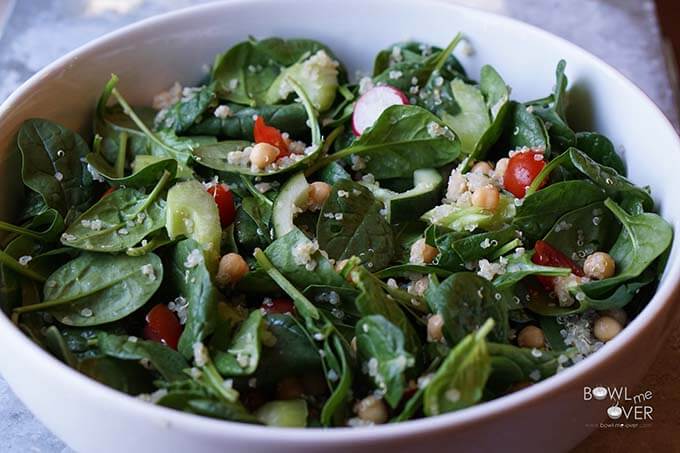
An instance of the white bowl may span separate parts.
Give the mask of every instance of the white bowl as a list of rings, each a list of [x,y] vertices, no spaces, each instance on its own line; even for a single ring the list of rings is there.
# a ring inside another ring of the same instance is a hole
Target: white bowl
[[[651,187],[664,217],[679,229],[680,205],[672,199],[680,193],[680,143],[670,122],[638,88],[606,64],[574,45],[541,30],[510,19],[444,3],[400,0],[341,0],[325,2],[314,0],[239,0],[201,6],[149,19],[97,40],[61,58],[31,78],[0,107],[0,157],[3,218],[9,218],[21,200],[12,143],[21,121],[31,117],[45,117],[85,132],[89,126],[95,100],[112,71],[121,77],[121,91],[135,104],[149,104],[152,96],[177,80],[190,84],[199,81],[215,55],[248,36],[314,37],[329,45],[352,72],[358,68],[369,71],[375,51],[393,42],[412,38],[444,46],[459,29],[469,36],[476,53],[461,59],[472,76],[485,62],[493,65],[513,88],[513,98],[523,100],[545,96],[554,84],[554,68],[559,58],[566,58],[575,107],[572,117],[578,126],[586,125],[611,137],[617,145],[622,145],[632,181]],[[104,387],[60,363],[29,340],[4,317],[0,316],[0,370],[15,392],[46,426],[79,452],[167,452],[178,451],[207,452],[239,451],[336,452],[360,449],[402,451],[486,451],[490,449],[522,449],[526,451],[561,451],[577,445],[604,417],[608,402],[583,401],[583,386],[636,384],[647,370],[679,308],[672,303],[680,272],[677,241],[673,246],[665,276],[651,302],[621,334],[588,359],[552,378],[517,393],[452,414],[380,427],[352,429],[276,429],[213,420],[154,406]]]

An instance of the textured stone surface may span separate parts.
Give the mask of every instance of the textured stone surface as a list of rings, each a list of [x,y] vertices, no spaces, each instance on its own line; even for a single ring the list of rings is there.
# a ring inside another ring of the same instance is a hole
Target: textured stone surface
[[[451,0],[456,2],[512,16],[538,26],[570,40],[607,61],[640,86],[677,125],[677,114],[662,54],[653,0]],[[90,40],[131,22],[158,13],[203,2],[195,0],[50,0],[13,1],[0,2],[0,100],[4,99],[29,76],[56,58]],[[676,328],[652,369],[641,385],[641,389],[654,391],[654,423],[648,429],[612,430],[599,430],[578,447],[578,451],[593,452],[627,450],[680,451],[680,436],[675,432],[680,424],[678,383],[680,379],[680,328]],[[71,452],[68,448],[45,429],[12,394],[4,381],[0,378],[0,452]]]

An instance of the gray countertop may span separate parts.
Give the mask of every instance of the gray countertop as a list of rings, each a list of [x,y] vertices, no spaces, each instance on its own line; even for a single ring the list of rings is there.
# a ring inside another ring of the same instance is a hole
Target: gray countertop
[[[676,125],[678,117],[673,92],[669,83],[653,0],[449,0],[459,3],[511,16],[538,26],[563,37],[583,47],[611,64],[641,87]],[[0,0],[0,100],[5,99],[13,90],[34,73],[66,52],[119,27],[146,17],[205,1],[193,0]],[[0,377],[0,452],[70,452],[71,450],[42,426],[13,394],[4,381]],[[587,450],[589,445],[583,445],[582,449]],[[598,444],[596,438],[591,444]]]

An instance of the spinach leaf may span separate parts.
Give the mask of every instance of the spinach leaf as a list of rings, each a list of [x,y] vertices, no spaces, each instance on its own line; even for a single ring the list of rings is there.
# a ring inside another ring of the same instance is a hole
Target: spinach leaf
[[[295,39],[285,40],[278,38],[271,38],[260,41],[251,40],[238,43],[226,52],[217,56],[212,71],[212,79],[216,84],[220,97],[238,103],[252,106],[270,104],[267,100],[267,92],[282,71],[283,67],[291,66],[305,57],[313,54],[320,50],[324,50],[330,57],[334,58],[333,53],[325,46],[319,42],[307,39]],[[344,75],[344,70],[340,67],[340,72]]]
[[[395,253],[394,241],[392,229],[380,212],[383,206],[381,202],[376,200],[370,190],[361,185],[350,180],[341,180],[333,186],[331,194],[322,207],[317,226],[317,236],[320,248],[326,251],[331,258],[338,260],[358,256],[366,266],[373,270],[380,270],[388,265]]]
[[[380,315],[374,315],[361,318],[356,326],[357,353],[361,361],[368,364],[367,368],[369,375],[390,406],[394,408],[400,403],[405,387],[405,378],[404,374],[408,368],[414,365],[415,361],[414,357],[405,350],[404,334],[399,328]]]
[[[48,311],[64,325],[83,327],[99,325],[122,319],[143,306],[159,288],[163,274],[163,267],[159,257],[151,253],[140,257],[91,253],[84,253],[77,258],[67,263],[56,271],[47,279],[44,289],[45,302],[15,308],[15,315],[36,311]]]
[[[18,276],[14,271],[3,264],[0,264],[0,308],[7,316],[11,313],[13,309],[19,306],[22,302],[20,281]]]
[[[543,350],[538,351],[528,348],[521,348],[517,346],[487,342],[488,352],[491,357],[491,373],[486,387],[496,395],[504,394],[512,384],[529,381],[536,381],[545,379],[555,374],[559,365],[558,358],[561,354]]]
[[[376,278],[362,266],[356,266],[350,273],[351,278],[358,288],[360,292],[355,301],[357,310],[361,316],[380,315],[400,329],[404,336],[406,350],[415,355],[418,353],[420,346],[420,340],[415,329],[395,300],[388,296],[383,290],[381,286],[380,281]]]
[[[194,160],[204,166],[220,171],[253,176],[269,176],[294,171],[310,165],[316,159],[323,149],[323,142],[318,121],[318,116],[308,97],[299,84],[292,79],[287,82],[291,85],[301,100],[307,114],[307,123],[311,131],[312,144],[310,150],[305,152],[300,158],[289,164],[282,166],[274,165],[262,170],[246,165],[238,165],[230,163],[228,157],[230,152],[240,151],[250,144],[249,142],[233,140],[204,145],[193,150]]]
[[[29,119],[22,124],[17,137],[17,145],[20,151],[22,160],[22,176],[24,184],[32,190],[40,194],[44,202],[48,207],[56,209],[69,223],[72,218],[87,207],[92,202],[93,192],[91,175],[86,171],[81,161],[89,152],[88,146],[79,135],[58,124],[42,119]]]
[[[78,364],[78,360],[69,347],[67,343],[57,327],[53,325],[46,329],[45,334],[45,343],[49,351],[67,365],[73,368],[77,368]]]
[[[452,272],[437,266],[431,265],[400,264],[402,265],[394,265],[374,273],[375,278],[386,279],[396,277],[407,277],[414,274],[422,274],[426,275],[433,274],[439,277],[446,277],[451,276]]]
[[[558,150],[564,150],[576,144],[576,135],[566,122],[566,92],[568,80],[565,74],[566,62],[563,60],[559,60],[556,70],[556,81],[552,97],[552,102],[546,105],[535,107],[534,113],[542,119],[548,131],[551,142]]]
[[[167,277],[173,290],[182,297],[187,305],[187,315],[186,322],[178,343],[178,351],[187,359],[192,358],[194,344],[201,342],[214,331],[217,314],[217,300],[219,293],[212,281],[211,276],[203,257],[203,250],[200,244],[192,239],[186,239],[177,243],[172,253],[169,269]]]
[[[147,360],[161,375],[166,381],[179,381],[184,380],[186,376],[183,371],[189,367],[188,363],[184,359],[181,354],[165,345],[158,342],[143,340],[133,337],[122,335],[118,335],[101,332],[97,336],[97,345],[100,352],[105,355],[111,357],[124,360]]]
[[[581,267],[587,256],[598,250],[609,250],[620,230],[620,226],[611,212],[605,207],[603,202],[597,202],[574,210],[563,215],[555,224],[543,239],[570,258]]]
[[[607,199],[604,204],[617,218],[623,227],[616,241],[609,252],[616,264],[616,275],[606,279],[586,283],[580,286],[584,293],[592,297],[600,297],[628,280],[639,276],[658,257],[669,247],[673,236],[672,226],[655,213],[644,213],[633,215],[629,214],[620,206],[610,199]]]
[[[562,276],[568,276],[571,272],[571,268],[564,268],[538,265],[531,261],[532,252],[526,252],[519,255],[508,256],[504,274],[498,276],[493,280],[493,284],[498,288],[506,288],[511,287],[524,278],[530,275],[538,275],[555,277]]]
[[[265,316],[266,327],[276,340],[272,346],[264,345],[262,349],[259,364],[254,376],[257,380],[258,386],[265,385],[272,385],[287,376],[298,376],[322,369],[321,360],[318,349],[299,322],[292,315],[270,314]]]
[[[62,243],[67,246],[92,251],[113,253],[123,251],[134,246],[150,233],[162,229],[165,225],[166,218],[165,201],[159,198],[162,191],[170,178],[170,174],[166,172],[149,196],[135,189],[120,189],[103,198],[75,220],[62,236]]]
[[[178,162],[173,159],[158,158],[146,165],[142,166],[138,164],[139,158],[133,162],[133,168],[134,172],[130,175],[119,177],[115,174],[114,170],[102,156],[94,153],[89,153],[86,157],[87,162],[106,182],[115,187],[144,188],[155,185],[166,171],[170,174],[171,179],[177,175],[178,169]]]
[[[152,376],[150,372],[137,362],[117,359],[110,357],[93,357],[82,360],[77,367],[78,371],[99,382],[110,387],[130,395],[137,395],[153,391],[154,387],[152,381]]]
[[[469,85],[460,80],[451,81],[451,91],[454,98],[459,107],[459,111],[454,114],[442,112],[441,116],[443,120],[457,135],[461,142],[461,152],[469,156],[473,159],[481,159],[492,144],[497,142],[503,131],[508,112],[509,90],[501,77],[491,66],[485,65],[481,71],[479,88]]]
[[[423,403],[423,409],[426,416],[436,415],[461,409],[476,404],[482,397],[483,390],[491,372],[491,362],[485,338],[493,327],[493,320],[487,320],[478,330],[467,335],[452,349],[425,389]]]
[[[525,197],[522,204],[517,209],[513,224],[516,228],[524,233],[524,236],[530,244],[544,237],[562,216],[570,212],[596,202],[604,200],[605,194],[601,188],[589,181],[573,180],[554,183]]]
[[[279,105],[265,105],[258,107],[245,107],[237,104],[227,103],[232,115],[225,118],[212,117],[206,118],[188,129],[187,134],[192,135],[201,135],[218,136],[223,138],[253,141],[254,117],[262,116],[266,124],[287,133],[292,137],[301,140],[307,138],[310,130],[306,124],[307,116],[304,106],[299,103],[295,103]]]
[[[234,402],[234,403],[222,400],[218,401],[211,398],[211,395],[197,389],[185,390],[181,389],[175,390],[174,389],[169,391],[167,395],[163,396],[156,404],[190,413],[223,420],[235,421],[243,423],[260,424],[256,417],[249,413],[241,404]]]
[[[35,216],[25,227],[17,226],[8,222],[0,221],[0,231],[5,231],[11,233],[15,233],[23,237],[32,241],[37,241],[44,244],[48,244],[57,240],[64,230],[64,221],[59,212],[53,209],[46,209]]]
[[[509,116],[508,124],[503,135],[503,142],[507,149],[520,149],[525,147],[529,148],[549,150],[550,146],[548,133],[544,124],[540,117],[533,114],[533,107],[528,107],[524,104],[510,100],[508,118]]]
[[[495,326],[491,334],[491,338],[499,342],[507,342],[508,334],[508,316],[506,303],[502,300],[506,297],[487,280],[470,272],[460,272],[450,276],[439,284],[431,277],[425,296],[426,301],[432,312],[442,316],[444,323],[443,332],[449,344],[454,345],[480,326],[486,319],[491,318],[495,320]]]
[[[436,247],[439,253],[435,261],[437,266],[454,272],[464,270],[467,263],[490,257],[509,243],[514,242],[519,236],[517,231],[511,227],[506,227],[500,230],[469,235],[462,233],[450,232],[436,237],[435,242]]]
[[[207,110],[216,103],[215,84],[209,84],[198,88],[190,89],[190,92],[180,100],[167,109],[160,111],[156,119],[155,125],[157,129],[168,129],[173,130],[176,134],[180,134],[184,132],[200,120]]]
[[[215,355],[215,366],[220,373],[227,376],[233,376],[250,375],[256,370],[259,362],[261,347],[262,315],[261,310],[257,309],[252,311],[248,317],[243,323],[233,339],[231,344],[227,351],[217,351]]]
[[[410,105],[395,105],[386,109],[371,128],[367,130],[347,148],[320,159],[305,173],[312,174],[330,163],[354,155],[365,159],[365,172],[373,174],[376,179],[403,178],[411,178],[415,170],[422,168],[437,168],[452,162],[457,158],[460,152],[460,145],[456,137],[439,118],[421,107]]]
[[[271,242],[271,237],[269,223],[271,216],[271,208],[260,203],[254,197],[242,198],[241,205],[237,210],[234,225],[234,229],[235,239],[239,245],[247,250],[252,250],[257,247],[267,247]]]
[[[297,250],[302,250],[308,247],[314,248],[312,241],[305,236],[299,229],[295,229],[270,244],[264,252],[278,270],[297,288],[305,288],[311,285],[316,285],[352,289],[351,285],[336,271],[330,261],[317,251],[310,255],[310,263],[305,263],[296,258]]]
[[[610,140],[605,136],[595,132],[576,132],[576,148],[582,151],[593,160],[602,165],[613,169],[622,176],[626,176],[626,168],[625,164],[621,158],[617,153],[614,146]]]

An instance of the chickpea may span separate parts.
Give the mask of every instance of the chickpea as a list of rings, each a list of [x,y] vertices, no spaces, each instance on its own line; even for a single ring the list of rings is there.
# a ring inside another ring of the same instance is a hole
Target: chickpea
[[[484,161],[479,161],[471,168],[471,172],[480,174],[489,175],[491,174],[493,170],[491,166],[488,162]]]
[[[300,398],[304,394],[304,390],[303,383],[296,377],[287,377],[279,382],[277,385],[276,394],[278,400],[288,400]]]
[[[527,348],[535,348],[540,349],[545,347],[545,339],[543,331],[539,328],[532,325],[530,325],[523,328],[519,333],[517,342],[520,347]]]
[[[584,263],[583,269],[586,276],[590,278],[599,280],[611,277],[615,274],[615,262],[609,254],[604,252],[595,252],[587,257]]]
[[[236,253],[229,253],[221,257],[216,277],[216,281],[219,286],[224,287],[235,284],[249,272],[249,266],[242,256]]]
[[[600,316],[607,316],[612,318],[616,320],[623,326],[627,325],[628,318],[627,314],[625,310],[621,308],[611,309],[605,310],[600,312]]]
[[[502,182],[503,178],[508,166],[509,162],[509,158],[501,158],[496,164],[494,172],[494,178],[497,180]]]
[[[310,184],[308,192],[308,206],[310,210],[315,211],[320,209],[328,198],[330,194],[331,190],[331,186],[325,182],[317,181]]]
[[[427,264],[431,263],[438,254],[438,250],[434,247],[427,244],[424,238],[422,238],[415,241],[411,247],[410,253],[410,257],[409,261],[413,264]]]
[[[256,143],[253,147],[249,157],[252,165],[259,169],[263,169],[276,160],[280,152],[278,148],[274,146],[267,143]]]
[[[498,189],[491,185],[486,185],[476,190],[472,195],[472,206],[479,207],[488,210],[493,211],[497,208],[499,201],[500,195]]]
[[[377,398],[374,396],[368,396],[360,401],[355,407],[355,410],[359,418],[365,421],[371,422],[375,424],[382,424],[387,422],[388,418],[388,413],[387,408],[382,399]]]
[[[443,327],[444,323],[443,318],[440,314],[435,314],[430,316],[427,323],[427,340],[430,342],[440,342],[443,338]]]
[[[426,276],[419,279],[412,283],[408,288],[409,293],[421,296],[423,296],[429,285],[429,278]]]
[[[604,342],[608,342],[621,332],[623,328],[621,324],[615,319],[611,317],[607,316],[601,316],[594,322],[593,332],[596,338]]]

